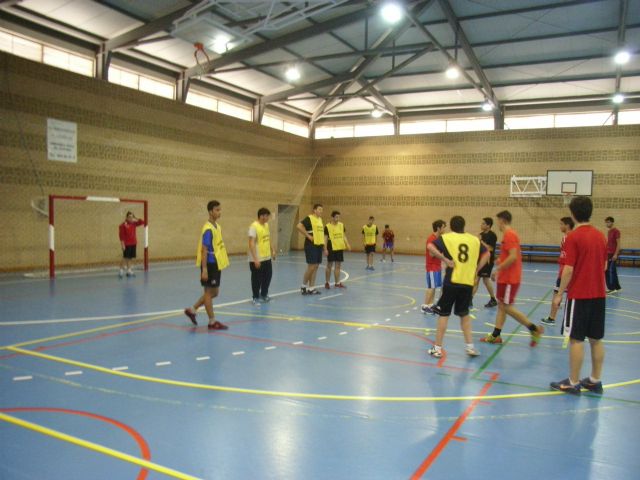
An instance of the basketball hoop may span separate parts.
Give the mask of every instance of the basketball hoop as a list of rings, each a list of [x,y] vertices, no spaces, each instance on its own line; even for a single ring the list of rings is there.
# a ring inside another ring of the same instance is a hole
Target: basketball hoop
[[[198,67],[199,73],[198,78],[206,73],[206,69],[211,60],[204,48],[203,44],[197,41],[194,45],[195,49],[194,54],[194,58]]]
[[[572,193],[567,192],[563,193],[563,202],[564,206],[569,206],[574,196],[574,194]]]

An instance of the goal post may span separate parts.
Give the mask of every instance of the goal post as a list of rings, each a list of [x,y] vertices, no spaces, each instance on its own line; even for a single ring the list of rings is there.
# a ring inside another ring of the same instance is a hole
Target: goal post
[[[55,233],[55,224],[56,202],[61,201],[77,201],[100,202],[125,203],[142,204],[144,211],[143,225],[144,229],[144,270],[148,272],[148,262],[149,258],[148,253],[149,238],[148,231],[148,201],[146,200],[124,198],[95,196],[78,196],[56,195],[48,195],[49,203],[48,207],[49,219],[48,239],[49,247],[49,278],[55,278],[56,274]]]

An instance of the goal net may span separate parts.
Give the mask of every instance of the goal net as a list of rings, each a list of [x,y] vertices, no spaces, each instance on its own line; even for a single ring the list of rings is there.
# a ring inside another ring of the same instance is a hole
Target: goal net
[[[148,270],[148,202],[144,200],[94,196],[72,196],[50,195],[48,208],[49,218],[49,277],[54,278],[61,269],[70,269],[75,271],[82,268],[90,268],[110,266],[117,267],[122,257],[122,252],[119,237],[119,225],[125,220],[127,212],[131,211],[136,217],[145,221],[137,230],[138,247],[136,256],[143,259],[144,271]]]

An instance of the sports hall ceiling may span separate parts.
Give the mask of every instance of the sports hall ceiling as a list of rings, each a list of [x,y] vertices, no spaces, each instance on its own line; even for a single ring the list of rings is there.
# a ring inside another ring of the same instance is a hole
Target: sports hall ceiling
[[[206,86],[252,103],[258,116],[269,110],[285,111],[316,124],[346,118],[368,118],[374,108],[393,118],[478,112],[488,99],[496,117],[506,110],[614,107],[611,100],[615,93],[624,93],[624,105],[640,104],[640,0],[417,0],[401,2],[402,18],[392,25],[382,18],[381,9],[386,2],[379,0],[285,1],[159,0],[0,0],[0,26],[14,24],[61,36],[62,40],[92,48],[98,58],[98,76],[107,63],[128,62],[161,71],[176,80],[179,100],[189,88]],[[617,65],[612,58],[622,48],[632,54],[627,64]],[[458,79],[449,79],[444,71],[455,63],[461,68]],[[297,67],[300,79],[287,80],[287,69]],[[201,43],[208,57],[195,49],[194,43]]]

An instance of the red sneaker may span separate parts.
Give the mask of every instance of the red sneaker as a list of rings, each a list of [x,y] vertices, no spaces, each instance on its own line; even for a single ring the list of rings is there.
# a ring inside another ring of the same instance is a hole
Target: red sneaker
[[[193,325],[197,325],[196,316],[197,315],[193,312],[192,312],[187,308],[185,309],[184,310],[184,314],[189,318]]]
[[[537,325],[536,327],[536,331],[534,332],[529,332],[531,333],[531,337],[530,346],[534,347],[539,343],[544,332],[544,327],[540,326],[542,325]]]
[[[324,286],[326,288],[324,289],[329,289],[331,288],[329,283],[327,281]]]
[[[208,325],[208,329],[213,330],[225,330],[229,328],[228,326],[218,321],[213,322],[215,323],[209,324]]]
[[[501,336],[495,337],[490,333],[484,337],[480,339],[480,342],[495,344],[501,344],[503,343],[502,338]]]
[[[335,284],[335,287],[338,288],[346,288],[348,287],[344,286],[342,282]]]

